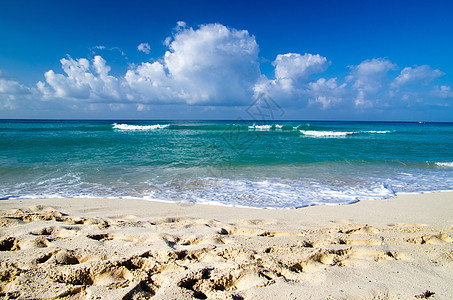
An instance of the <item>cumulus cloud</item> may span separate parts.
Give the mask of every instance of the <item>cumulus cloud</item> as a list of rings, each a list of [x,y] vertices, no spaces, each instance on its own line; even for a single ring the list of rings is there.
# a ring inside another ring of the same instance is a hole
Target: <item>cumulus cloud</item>
[[[145,53],[148,54],[150,53],[150,49],[151,49],[149,44],[147,43],[141,43],[137,46],[137,50]]]
[[[119,80],[115,77],[109,75],[110,69],[105,60],[100,56],[96,56],[91,62],[84,58],[75,60],[70,57],[61,59],[62,68],[66,75],[55,73],[52,69],[44,74],[47,83],[38,82],[37,86],[45,98],[60,98],[113,101],[119,100],[121,95]]]
[[[412,68],[413,67],[408,67],[404,68],[401,72],[393,81],[391,85],[395,88],[400,88],[407,85],[419,85],[417,84],[427,85],[432,82],[436,79],[444,75],[444,73],[437,69],[433,70],[430,66],[426,65],[421,66]]]
[[[310,80],[310,76],[313,74],[325,72],[331,63],[324,57],[318,54],[314,55],[307,53],[303,55],[296,53],[289,53],[287,54],[278,54],[273,64],[275,71],[275,79],[269,79],[263,76],[261,78],[256,84],[254,88],[256,94],[262,93],[264,92],[269,94],[273,97],[282,98],[300,98],[306,92],[307,84]]]
[[[373,96],[377,94],[389,80],[388,77],[388,71],[396,69],[397,66],[387,59],[379,58],[362,61],[358,66],[350,66],[351,72],[347,79],[349,81],[353,82],[352,87],[356,89],[357,93],[357,96],[353,103],[359,107],[373,107]]]
[[[312,105],[319,104],[324,110],[339,103],[343,101],[343,97],[347,94],[346,88],[347,84],[345,83],[338,85],[337,82],[337,78],[332,78],[328,80],[324,78],[321,78],[314,82],[309,82],[307,92],[309,99],[309,104]]]
[[[253,85],[260,76],[259,63],[257,62],[259,49],[254,37],[245,30],[230,29],[220,24],[207,24],[196,30],[189,28],[177,33],[169,46],[170,50],[165,53],[164,61],[169,74],[180,91],[179,95],[189,104],[202,103],[224,103],[228,101],[242,103],[251,99]]]
[[[92,62],[83,58],[75,60],[71,58],[61,60],[63,71],[67,74],[58,74],[51,70],[45,73],[46,83],[39,82],[38,87],[46,97],[72,98],[100,100],[105,99],[119,100],[124,94],[124,100],[135,101],[142,103],[150,103],[181,102],[189,104],[208,104],[212,105],[221,104],[231,105],[243,103],[250,100],[253,94],[253,86],[260,75],[258,59],[258,46],[254,38],[245,30],[230,29],[220,24],[201,25],[199,29],[187,28],[185,24],[179,23],[180,30],[175,33],[168,45],[169,49],[161,60],[151,63],[147,62],[131,66],[124,77],[117,78],[108,75],[110,68],[102,57],[96,56]]]
[[[169,101],[182,102],[179,101],[178,92],[174,88],[172,80],[168,76],[164,69],[164,65],[158,62],[151,63],[145,62],[128,70],[124,78],[126,85],[129,89],[126,98],[131,101],[136,101],[146,103],[151,102],[156,103]]]
[[[300,79],[298,78],[307,79],[312,74],[325,72],[330,64],[327,60],[327,58],[323,57],[318,54],[314,55],[307,53],[305,55],[301,55],[297,53],[289,53],[287,54],[279,54],[273,63],[275,67],[275,75],[276,79],[290,78],[291,79]]]
[[[453,98],[453,91],[450,86],[442,85],[440,86],[435,86],[431,92],[431,95],[438,98],[445,99],[449,98]]]
[[[13,97],[17,95],[29,94],[31,90],[27,87],[19,83],[18,81],[5,79],[4,78],[0,78],[0,95],[9,97]]]
[[[265,92],[281,105],[291,105],[299,107],[309,106],[313,109],[329,110],[341,106],[359,110],[396,106],[408,105],[412,102],[422,103],[425,96],[434,99],[448,99],[453,97],[450,87],[445,85],[431,86],[444,73],[427,65],[403,68],[397,75],[397,65],[385,58],[377,58],[365,60],[354,66],[349,66],[348,76],[330,78],[322,73],[326,72],[331,63],[327,58],[317,54],[304,54],[294,53],[278,54],[272,64],[274,70],[273,74],[262,75],[260,68],[259,48],[254,36],[247,31],[227,27],[221,24],[206,24],[193,29],[180,20],[166,41],[167,50],[164,55],[145,62],[129,64],[126,73],[114,77],[111,73],[111,68],[103,57],[93,54],[94,58],[82,58],[74,59],[69,56],[60,60],[62,71],[50,70],[44,74],[44,80],[37,83],[37,88],[29,88],[13,80],[0,79],[0,97],[11,102],[15,95],[39,90],[38,99],[59,102],[63,99],[70,100],[72,105],[94,109],[103,105],[113,111],[122,111],[127,106],[143,112],[154,108],[154,104],[170,105],[233,106],[249,105],[255,97]],[[97,50],[108,56],[108,51],[120,49],[98,46],[89,50]],[[136,49],[145,53],[151,52],[148,43],[141,43]],[[424,94],[413,86],[426,85]]]
[[[15,80],[4,78],[2,78],[2,73],[0,69],[0,107],[7,109],[15,109],[17,100],[22,97],[30,95],[32,92],[32,90]]]
[[[258,60],[258,46],[254,37],[244,30],[231,29],[219,24],[202,25],[199,29],[187,28],[177,32],[169,44],[169,49],[165,54],[162,62],[143,63],[129,70],[125,77],[127,83],[131,90],[128,98],[144,102],[163,102],[167,101],[180,102],[191,104],[226,104],[243,103],[251,99],[253,86],[260,74]],[[180,28],[186,24],[178,24]]]
[[[397,66],[387,59],[378,58],[376,59],[362,61],[359,65],[355,66],[351,66],[351,75],[347,78],[355,83],[352,84],[356,88],[368,92],[375,92],[381,88],[386,80],[388,79],[387,76],[388,71],[395,69]]]

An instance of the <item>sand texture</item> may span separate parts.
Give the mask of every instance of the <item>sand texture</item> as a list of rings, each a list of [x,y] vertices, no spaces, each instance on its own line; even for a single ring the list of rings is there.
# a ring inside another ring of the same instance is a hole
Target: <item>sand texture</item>
[[[17,199],[0,201],[0,296],[6,299],[291,299],[413,299],[430,297],[426,291],[433,292],[432,299],[453,299],[453,193],[444,192],[420,195],[403,195],[394,199],[365,201],[350,205],[309,207],[295,210],[266,210],[200,205],[175,204],[123,199]]]

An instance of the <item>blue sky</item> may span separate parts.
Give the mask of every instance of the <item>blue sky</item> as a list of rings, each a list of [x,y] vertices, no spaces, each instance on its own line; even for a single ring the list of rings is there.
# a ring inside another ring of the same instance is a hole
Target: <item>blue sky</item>
[[[235,119],[260,95],[267,95],[285,109],[285,119],[439,121],[453,121],[453,38],[453,4],[449,1],[263,1],[257,2],[229,1],[36,1],[3,1],[0,5],[0,118],[104,118],[169,119]]]

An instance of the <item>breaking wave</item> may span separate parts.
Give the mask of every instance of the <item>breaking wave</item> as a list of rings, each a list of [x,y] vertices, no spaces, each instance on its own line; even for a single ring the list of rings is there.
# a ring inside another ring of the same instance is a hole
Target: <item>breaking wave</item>
[[[313,137],[321,137],[325,138],[340,137],[345,137],[349,135],[360,134],[380,134],[389,133],[392,131],[360,131],[356,132],[346,131],[326,131],[306,130],[300,130],[300,131],[304,136]]]
[[[440,167],[453,167],[453,162],[436,162],[435,164]]]
[[[166,128],[170,126],[169,124],[165,124],[161,125],[160,124],[150,125],[138,125],[120,124],[114,123],[113,125],[113,129],[124,130],[130,130],[135,131],[139,130],[144,131],[149,130],[153,130]]]

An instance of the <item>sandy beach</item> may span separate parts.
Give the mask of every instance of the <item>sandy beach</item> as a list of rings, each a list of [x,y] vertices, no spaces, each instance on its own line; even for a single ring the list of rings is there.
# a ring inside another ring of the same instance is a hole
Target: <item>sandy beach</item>
[[[0,293],[4,299],[194,299],[415,299],[429,296],[430,290],[433,299],[450,299],[453,294],[453,192],[402,195],[391,199],[362,201],[351,205],[310,207],[278,210],[237,208],[208,205],[196,205],[121,199],[13,199],[0,201]]]

